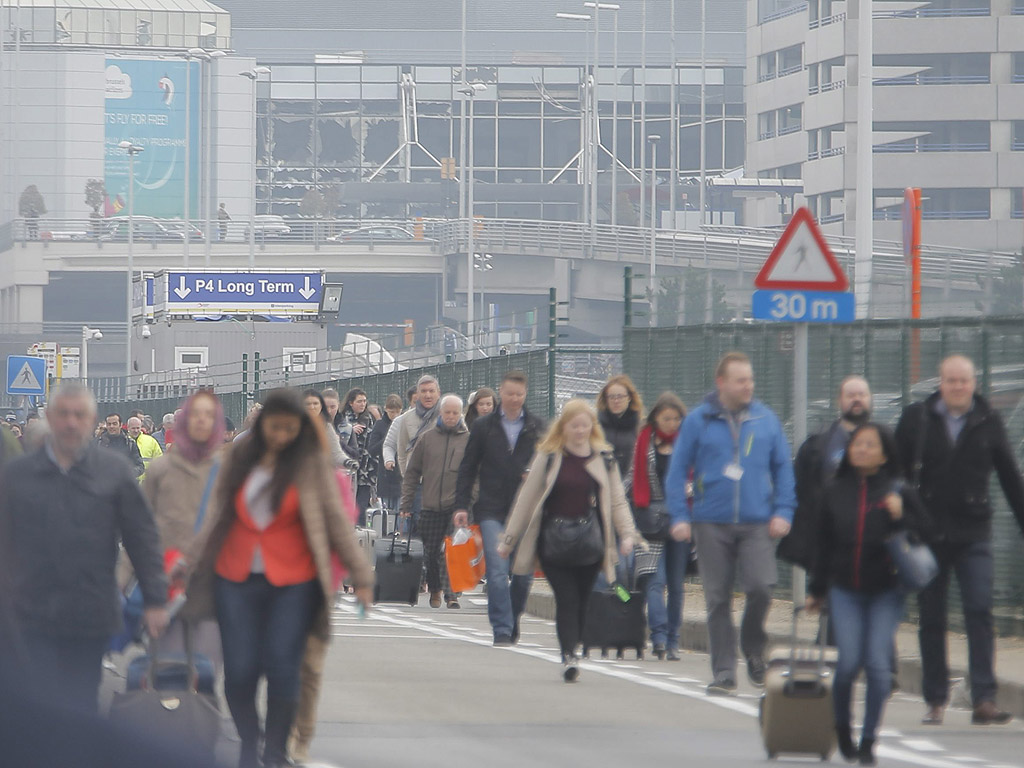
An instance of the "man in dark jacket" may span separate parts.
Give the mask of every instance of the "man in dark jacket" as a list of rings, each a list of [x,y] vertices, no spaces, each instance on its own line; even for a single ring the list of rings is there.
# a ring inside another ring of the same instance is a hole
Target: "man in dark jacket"
[[[988,492],[991,473],[995,469],[1004,494],[1020,526],[1024,531],[1024,485],[1001,418],[985,399],[975,393],[976,377],[972,360],[956,354],[941,361],[939,390],[924,401],[907,406],[895,431],[908,480],[919,485],[920,496],[936,525],[933,548],[941,569],[939,575],[919,596],[919,634],[923,673],[923,695],[928,708],[923,723],[941,725],[949,693],[949,677],[946,642],[947,620],[947,589],[951,571],[955,572],[960,586],[968,640],[969,664],[974,724],[1003,724],[1012,717],[995,706],[997,686],[994,670],[992,516]]]
[[[96,711],[103,653],[122,622],[115,575],[119,539],[123,543],[138,578],[145,602],[144,622],[151,635],[158,636],[167,625],[166,599],[167,589],[158,532],[151,511],[125,458],[89,441],[97,409],[91,393],[82,386],[68,384],[57,391],[46,412],[51,433],[43,447],[6,465],[0,500],[0,541],[10,582],[12,611],[28,657],[27,669],[42,696],[56,698],[79,710]]]
[[[527,378],[523,372],[509,371],[503,379],[499,391],[500,407],[493,412],[476,420],[473,425],[458,476],[453,524],[458,528],[468,524],[468,513],[475,485],[479,481],[479,496],[473,508],[475,522],[481,526],[485,552],[489,619],[492,626],[495,647],[506,647],[518,641],[519,617],[523,612],[532,582],[530,576],[512,576],[509,584],[509,564],[515,557],[502,558],[497,554],[497,547],[517,491],[533,458],[536,445],[544,428],[544,423],[525,409]]]
[[[121,422],[119,414],[113,413],[105,416],[105,431],[96,439],[99,445],[124,455],[132,466],[137,478],[144,473],[145,466],[137,444],[128,434],[121,429]]]
[[[843,379],[840,385],[837,404],[840,416],[826,430],[807,438],[798,451],[794,463],[794,472],[796,484],[797,506],[791,531],[780,543],[777,553],[780,557],[807,570],[812,567],[817,526],[817,512],[826,487],[833,478],[846,450],[850,435],[856,427],[869,421],[872,413],[872,394],[867,380],[861,375],[850,375]]]

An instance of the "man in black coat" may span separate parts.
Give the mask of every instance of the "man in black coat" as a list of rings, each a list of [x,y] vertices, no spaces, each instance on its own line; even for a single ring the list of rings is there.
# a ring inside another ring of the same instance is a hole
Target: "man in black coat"
[[[872,413],[872,397],[869,384],[862,375],[850,375],[843,379],[840,385],[837,404],[840,416],[826,430],[807,438],[798,450],[794,463],[797,499],[797,506],[791,531],[779,544],[778,556],[807,570],[812,568],[819,506],[826,486],[832,480],[848,446],[850,434],[856,427],[869,421]]]
[[[134,474],[125,457],[91,442],[97,407],[91,393],[81,385],[67,384],[54,395],[46,412],[51,433],[41,448],[5,466],[0,499],[0,551],[9,584],[11,611],[27,657],[26,671],[39,695],[85,712],[96,712],[102,657],[122,621],[115,576],[119,539],[123,544],[138,578],[145,604],[144,623],[152,636],[159,636],[167,625],[167,588],[157,527]]]
[[[518,640],[519,617],[523,613],[532,582],[529,576],[512,576],[510,586],[509,567],[514,558],[501,558],[497,552],[500,536],[519,487],[533,458],[536,445],[544,430],[544,423],[525,409],[528,377],[520,371],[509,371],[503,379],[499,391],[500,406],[490,414],[479,418],[473,424],[458,475],[453,523],[457,527],[468,525],[468,510],[471,504],[475,485],[479,482],[479,495],[473,508],[475,522],[480,525],[485,552],[489,620],[494,634],[494,646],[508,647]]]
[[[941,569],[938,576],[919,596],[919,634],[923,671],[923,695],[928,708],[923,723],[941,725],[949,693],[949,677],[946,642],[947,620],[947,592],[950,573],[955,571],[960,587],[969,647],[969,672],[975,724],[1003,724],[1012,717],[995,706],[997,688],[994,667],[992,516],[988,491],[991,472],[995,470],[1004,494],[1021,527],[1024,531],[1024,484],[1000,416],[985,399],[975,393],[976,377],[972,360],[956,354],[941,361],[939,390],[924,401],[907,406],[895,431],[908,480],[919,485],[920,495],[936,525],[933,548]]]
[[[121,420],[118,413],[110,413],[105,418],[105,430],[96,440],[99,445],[124,455],[131,465],[137,477],[142,475],[145,470],[145,465],[137,444],[128,434],[121,429]]]

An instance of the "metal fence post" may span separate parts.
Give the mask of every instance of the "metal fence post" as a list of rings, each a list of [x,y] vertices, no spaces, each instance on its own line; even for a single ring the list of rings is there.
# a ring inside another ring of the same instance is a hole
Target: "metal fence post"
[[[628,328],[632,326],[632,296],[633,270],[632,266],[627,265],[624,269],[624,327]]]
[[[548,419],[554,418],[556,407],[556,376],[555,372],[557,333],[557,307],[556,290],[553,286],[549,291],[548,375]]]
[[[248,353],[243,353],[241,363],[241,377],[242,393],[247,400],[250,399],[250,394],[248,386]]]
[[[253,396],[256,400],[259,396],[260,391],[261,369],[261,356],[259,351],[254,352],[254,374],[253,378],[254,382]]]

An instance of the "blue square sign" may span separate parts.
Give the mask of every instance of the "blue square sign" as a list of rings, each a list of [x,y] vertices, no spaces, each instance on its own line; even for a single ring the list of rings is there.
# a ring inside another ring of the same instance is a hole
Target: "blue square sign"
[[[46,360],[40,357],[8,355],[7,363],[6,392],[11,395],[21,395],[44,396],[46,391]]]

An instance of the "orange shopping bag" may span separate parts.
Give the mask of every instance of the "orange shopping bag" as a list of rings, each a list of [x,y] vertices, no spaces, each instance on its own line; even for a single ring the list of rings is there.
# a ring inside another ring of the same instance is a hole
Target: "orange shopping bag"
[[[470,534],[467,540],[463,543],[456,544],[453,537],[445,537],[445,555],[451,589],[455,593],[473,590],[478,585],[485,575],[485,564],[483,542],[479,526],[470,526]]]

